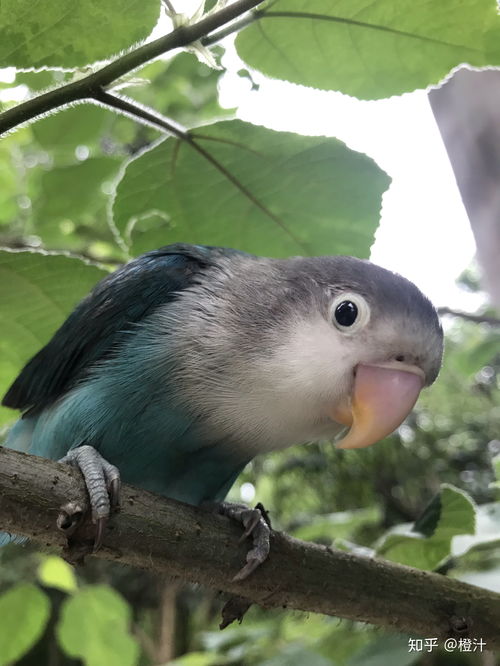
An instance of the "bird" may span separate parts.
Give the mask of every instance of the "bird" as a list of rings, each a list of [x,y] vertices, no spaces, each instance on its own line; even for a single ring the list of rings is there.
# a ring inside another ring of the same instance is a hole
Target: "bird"
[[[126,263],[100,281],[77,306],[47,344],[26,365],[3,398],[3,405],[23,412],[6,439],[8,447],[74,465],[84,476],[96,529],[95,548],[100,546],[109,513],[119,502],[120,481],[193,505],[213,504],[218,510],[243,524],[245,536],[253,539],[246,563],[234,579],[243,580],[267,558],[269,551],[269,528],[263,511],[224,501],[227,494],[244,467],[257,455],[302,443],[332,441],[340,448],[363,448],[378,441],[397,429],[412,409],[422,389],[435,381],[442,363],[443,332],[434,306],[410,280],[368,261],[348,256],[291,257],[284,259],[262,257],[227,248],[176,243],[146,253]],[[70,527],[73,519],[67,514],[58,526]]]

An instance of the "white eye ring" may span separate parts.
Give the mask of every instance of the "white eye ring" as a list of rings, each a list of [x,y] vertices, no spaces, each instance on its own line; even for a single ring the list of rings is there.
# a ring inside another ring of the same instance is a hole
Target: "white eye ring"
[[[343,292],[336,295],[331,306],[331,318],[332,322],[337,329],[343,333],[350,334],[354,333],[365,327],[368,323],[370,319],[370,308],[365,298],[358,293],[350,292]],[[352,320],[352,323],[348,323]]]

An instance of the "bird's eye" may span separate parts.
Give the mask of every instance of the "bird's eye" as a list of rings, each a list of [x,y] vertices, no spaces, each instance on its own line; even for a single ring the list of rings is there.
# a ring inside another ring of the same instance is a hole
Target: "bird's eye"
[[[359,294],[348,292],[344,292],[335,297],[332,304],[332,321],[336,328],[347,334],[355,332],[368,323],[370,316],[370,309],[368,304],[364,297]]]
[[[338,324],[343,327],[348,327],[352,326],[355,322],[357,318],[358,314],[358,309],[355,303],[351,301],[346,300],[339,303],[335,309],[334,315],[337,323]]]

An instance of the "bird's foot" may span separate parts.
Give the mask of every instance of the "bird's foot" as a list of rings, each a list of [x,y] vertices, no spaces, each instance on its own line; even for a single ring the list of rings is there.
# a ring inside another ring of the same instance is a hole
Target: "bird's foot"
[[[73,465],[81,471],[88,492],[93,523],[96,525],[93,552],[97,551],[102,544],[105,529],[111,510],[119,507],[120,481],[120,474],[118,469],[103,458],[95,448],[89,445],[82,445],[69,451],[59,462]],[[76,531],[84,515],[84,510],[78,503],[69,502],[60,509],[60,513],[57,519],[57,527],[69,537]]]
[[[246,558],[246,565],[234,576],[233,581],[240,581],[245,579],[267,559],[270,549],[270,535],[271,529],[268,515],[264,508],[259,502],[253,510],[247,507],[248,506],[224,502],[220,502],[215,505],[218,512],[241,523],[245,530],[240,539],[240,543],[248,537],[252,538],[253,546],[248,552]]]

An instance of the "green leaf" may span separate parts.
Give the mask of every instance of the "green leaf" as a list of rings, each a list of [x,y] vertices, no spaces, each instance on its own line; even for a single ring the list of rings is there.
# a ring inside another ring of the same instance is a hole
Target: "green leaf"
[[[286,646],[280,653],[273,657],[264,661],[260,662],[260,666],[303,666],[307,664],[307,666],[331,666],[332,662],[319,654],[298,644],[293,643]]]
[[[378,221],[381,196],[390,180],[368,156],[350,150],[341,142],[332,138],[303,136],[270,130],[239,121],[227,121],[193,130],[192,135],[205,156],[189,145],[172,138],[161,142],[129,163],[118,186],[114,203],[114,217],[117,228],[137,253],[172,242],[179,241],[231,246],[254,253],[275,256],[295,254],[350,254],[367,257]],[[142,231],[144,221],[149,231]]]
[[[157,0],[108,0],[104,3],[99,0],[64,0],[46,0],[34,3],[29,0],[3,0],[0,4],[0,24],[2,28],[2,38],[0,42],[0,67],[13,66],[26,69],[46,67],[57,67],[72,68],[81,67],[98,60],[104,60],[148,36],[157,22],[161,3]]]
[[[262,12],[262,18],[249,26],[237,36],[236,45],[240,57],[251,66],[269,76],[317,88],[338,90],[365,99],[388,97],[438,82],[453,68],[463,63],[479,66],[500,65],[500,25],[495,1],[489,0],[447,0],[415,2],[411,0],[378,0],[372,3],[361,0],[281,0]]]
[[[476,529],[474,534],[470,535],[460,535],[454,538],[452,545],[452,553],[453,557],[460,557],[472,550],[479,549],[489,545],[493,547],[500,544],[500,502],[493,502],[478,506],[476,512]]]
[[[54,75],[63,73],[46,70],[40,70],[42,71],[24,72],[20,71],[16,73],[15,84],[13,85],[19,85],[24,84],[32,91],[40,91],[52,86],[55,84]]]
[[[450,554],[450,545],[442,541],[422,538],[417,535],[407,534],[397,534],[393,533],[388,535],[383,542],[382,546],[377,550],[377,555],[382,555],[385,559],[421,569],[428,570],[433,570]]]
[[[472,499],[465,493],[459,489],[447,484],[443,484],[439,496],[439,502],[435,499],[430,503],[426,513],[416,524],[422,526],[428,536],[409,533],[398,534],[393,532],[387,536],[377,550],[377,554],[382,556],[386,559],[422,569],[430,570],[434,569],[451,554],[452,539],[457,535],[475,534],[476,518],[476,510]]]
[[[181,52],[166,62],[164,59],[155,61],[138,70],[125,86],[126,94],[143,104],[154,108],[166,116],[175,118],[177,122],[189,127],[198,125],[207,120],[220,119],[229,114],[235,115],[231,110],[220,107],[217,85],[223,73],[219,70],[212,69],[202,63],[191,53]]]
[[[99,138],[103,125],[110,116],[110,111],[92,104],[80,104],[73,107],[68,108],[41,119],[32,125],[33,134],[39,145],[48,150],[63,147],[74,147],[91,143]]]
[[[379,523],[381,519],[381,513],[378,507],[372,507],[350,511],[338,512],[312,518],[309,519],[307,524],[301,526],[293,530],[293,536],[299,539],[313,541],[328,539],[335,540],[352,538],[354,532],[360,528],[367,525],[374,525]]]
[[[499,454],[494,457],[493,456],[492,463],[493,469],[497,484],[500,484],[500,454]]]
[[[59,556],[42,556],[43,559],[38,568],[38,578],[42,584],[48,587],[53,587],[69,593],[76,591],[77,587],[76,579],[73,567],[60,557]]]
[[[87,159],[81,163],[52,169],[43,173],[41,180],[41,187],[42,193],[34,212],[38,218],[37,222],[40,226],[62,219],[74,220],[84,213],[95,213],[106,201],[106,194],[100,189],[103,182],[112,180],[116,175],[121,161],[113,157],[96,157]]]
[[[46,595],[35,585],[24,583],[13,587],[0,596],[0,666],[12,664],[29,651],[42,635],[50,616],[50,603]]]
[[[440,519],[433,536],[442,540],[451,540],[452,537],[465,534],[474,534],[476,522],[476,508],[474,502],[465,492],[455,487],[444,483],[441,487],[441,499],[442,509]]]
[[[373,641],[359,652],[351,659],[347,663],[348,666],[409,666],[420,660],[421,656],[418,652],[408,652],[408,637],[404,636],[383,636]]]
[[[60,255],[51,255],[40,252],[26,252],[0,251],[0,301],[2,305],[0,312],[0,328],[2,332],[0,340],[0,394],[3,395],[26,361],[40,349],[50,338],[79,300],[107,273],[95,266],[90,265],[78,259]],[[16,413],[5,408],[0,408],[0,424],[11,421],[16,417]]]
[[[19,193],[18,173],[16,172],[14,155],[12,149],[13,148],[8,139],[0,142],[0,224],[10,223],[15,220],[19,213],[17,200]]]
[[[203,652],[192,652],[186,654],[179,658],[169,662],[167,666],[211,666],[215,663],[220,664],[220,657],[217,655],[210,654]]]
[[[64,602],[56,631],[60,645],[69,656],[82,659],[86,666],[133,666],[138,663],[139,647],[136,640],[130,635],[128,628],[131,621],[131,609],[118,593],[108,586],[100,585],[92,586],[88,585]]]

